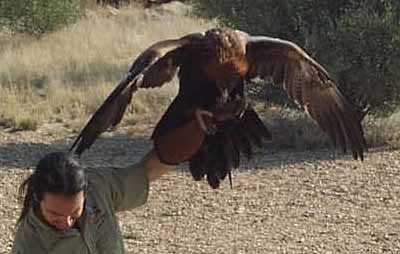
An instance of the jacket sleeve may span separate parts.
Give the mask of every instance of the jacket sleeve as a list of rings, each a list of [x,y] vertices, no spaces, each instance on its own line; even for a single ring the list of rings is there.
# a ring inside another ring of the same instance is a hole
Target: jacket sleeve
[[[115,168],[101,171],[97,169],[90,179],[91,188],[95,188],[97,193],[101,195],[103,199],[112,205],[115,211],[121,211],[131,209],[142,205],[147,201],[149,189],[149,181],[148,181],[145,168],[141,167],[139,163],[125,168]]]

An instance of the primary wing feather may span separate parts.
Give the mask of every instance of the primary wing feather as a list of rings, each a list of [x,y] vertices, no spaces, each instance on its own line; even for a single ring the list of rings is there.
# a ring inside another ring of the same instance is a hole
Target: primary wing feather
[[[350,149],[355,159],[359,158],[363,160],[363,153],[366,148],[366,145],[359,115],[352,105],[342,95],[325,69],[296,44],[288,41],[267,37],[256,37],[246,36],[247,44],[246,53],[249,64],[248,80],[257,76],[262,78],[272,80],[274,84],[279,85],[288,95],[288,97],[306,111],[329,136],[335,144],[338,144],[345,153],[347,149]]]
[[[79,155],[91,146],[101,133],[113,126],[116,126],[122,119],[127,107],[131,101],[134,92],[140,87],[144,88],[161,86],[173,78],[179,66],[179,59],[183,52],[185,46],[190,44],[196,39],[202,36],[201,34],[190,34],[179,39],[159,41],[144,51],[133,63],[129,71],[98,109],[84,127],[70,148],[69,151]]]

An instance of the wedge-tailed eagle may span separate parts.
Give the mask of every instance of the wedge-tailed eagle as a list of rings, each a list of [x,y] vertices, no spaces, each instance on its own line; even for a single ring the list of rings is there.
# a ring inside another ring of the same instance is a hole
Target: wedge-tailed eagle
[[[160,41],[152,45],[137,57],[126,75],[90,119],[73,144],[70,150],[80,154],[91,146],[101,133],[118,124],[121,120],[133,94],[140,88],[159,87],[168,82],[177,74],[180,82],[178,94],[155,127],[152,136],[156,149],[158,138],[166,135],[194,117],[207,135],[197,152],[179,160],[171,162],[164,158],[167,163],[178,163],[188,160],[191,173],[197,181],[206,177],[210,185],[215,188],[219,186],[221,180],[230,175],[231,169],[239,166],[241,154],[250,159],[253,154],[253,146],[262,146],[263,142],[271,138],[268,130],[250,105],[235,119],[228,120],[215,131],[208,128],[203,119],[209,112],[233,100],[246,99],[244,90],[253,84],[249,81],[257,77],[267,80],[280,87],[287,93],[288,97],[307,113],[343,152],[350,150],[354,158],[363,160],[363,154],[366,148],[361,121],[357,110],[345,98],[338,89],[329,74],[322,66],[295,43],[285,40],[262,36],[252,36],[244,32],[227,28],[215,28],[202,33],[189,34],[180,38]]]

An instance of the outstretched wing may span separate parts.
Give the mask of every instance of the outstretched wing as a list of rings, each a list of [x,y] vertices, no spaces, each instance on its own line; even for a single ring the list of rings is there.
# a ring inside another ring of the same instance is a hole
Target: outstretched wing
[[[330,137],[333,141],[335,145],[339,144],[343,151],[350,149],[354,158],[363,160],[363,153],[366,148],[366,145],[361,124],[361,118],[351,104],[345,99],[336,86],[326,70],[297,45],[291,42],[274,38],[245,36],[243,36],[247,42],[246,53],[249,64],[249,69],[248,78],[251,79],[257,76],[266,79],[272,79],[273,83],[283,88],[288,95],[288,97],[305,110]]]
[[[122,119],[127,107],[131,101],[134,92],[139,88],[158,87],[171,80],[174,76],[180,64],[180,60],[186,52],[186,48],[196,41],[202,38],[202,34],[197,33],[195,34],[190,34],[179,39],[161,41],[156,43],[144,51],[133,63],[129,71],[94,114],[82,130],[74,142],[69,151],[79,155],[91,146],[100,134],[109,128],[118,124]]]

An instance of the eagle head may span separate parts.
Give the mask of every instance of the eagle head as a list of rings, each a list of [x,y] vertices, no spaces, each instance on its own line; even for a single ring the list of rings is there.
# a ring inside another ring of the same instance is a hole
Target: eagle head
[[[224,63],[231,60],[237,57],[245,55],[245,46],[241,39],[235,31],[235,30],[228,28],[215,28],[209,30],[205,33],[204,46],[206,55],[210,58],[214,58],[219,63]]]

